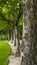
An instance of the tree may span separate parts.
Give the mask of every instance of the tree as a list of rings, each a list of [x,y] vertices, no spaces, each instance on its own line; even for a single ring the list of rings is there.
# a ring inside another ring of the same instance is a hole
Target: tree
[[[5,1],[1,0],[0,3],[1,1],[0,8],[0,19],[6,20],[5,21],[9,24],[13,24],[15,28],[15,32],[17,29],[17,40],[20,40],[19,39],[18,28],[18,23],[20,18],[22,14],[22,10],[21,3],[22,5],[22,0],[15,0],[17,1],[13,0],[5,0],[7,1],[3,0]],[[18,44],[17,49],[18,47],[18,52],[20,52],[20,48],[19,50],[20,45],[19,41],[18,41],[17,46]],[[19,15],[19,13],[20,13],[20,14]],[[9,36],[9,35],[8,34],[8,36]]]
[[[36,62],[37,58],[37,45],[36,47],[37,43],[37,28],[36,30],[37,26],[37,3],[36,5],[37,1],[37,0],[33,1],[35,0],[24,0],[24,8],[23,6],[24,11],[23,9],[24,15],[23,13],[24,21],[24,26],[23,30],[24,28],[23,33],[23,41],[25,48],[24,46],[22,59],[21,65],[37,65],[37,60]]]

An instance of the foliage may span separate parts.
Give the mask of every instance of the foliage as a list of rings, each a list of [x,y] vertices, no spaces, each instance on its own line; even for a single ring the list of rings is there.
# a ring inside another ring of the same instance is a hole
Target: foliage
[[[5,30],[8,26],[8,25],[5,21],[1,21],[0,19],[0,31],[3,30]]]
[[[4,31],[4,30],[8,30],[14,28],[15,25],[14,24],[15,24],[15,21],[20,22],[18,24],[19,25],[19,28],[20,30],[23,28],[20,28],[20,27],[22,27],[23,20],[22,20],[23,19],[22,16],[21,17],[18,16],[20,15],[20,10],[22,11],[22,4],[23,4],[23,0],[0,0],[0,32],[1,30]],[[18,20],[18,18],[20,19]],[[20,5],[21,4],[21,5]],[[21,18],[21,19],[20,18]],[[17,20],[18,20],[18,21]]]
[[[0,41],[0,65],[7,65],[8,63],[8,58],[11,53],[11,49],[10,45],[6,42],[4,41]]]

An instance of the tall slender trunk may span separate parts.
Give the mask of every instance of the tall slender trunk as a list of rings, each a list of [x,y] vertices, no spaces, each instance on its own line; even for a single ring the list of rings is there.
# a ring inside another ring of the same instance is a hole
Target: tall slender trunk
[[[13,41],[12,32],[12,28],[11,31],[11,44]]]
[[[13,28],[13,41],[15,47],[16,45],[16,41],[15,32],[15,28]]]
[[[16,38],[16,47],[17,47],[15,55],[18,56],[20,56],[20,44],[19,35],[18,30],[18,26],[15,26],[15,32],[16,36],[15,34]]]
[[[10,39],[10,34],[8,29],[8,42]]]
[[[16,28],[14,28],[14,46],[16,46],[16,32],[17,34]]]
[[[37,34],[37,29],[36,28],[37,27],[37,18],[36,18],[36,14],[35,13],[37,13],[35,10],[36,7],[35,5],[37,5],[36,3],[36,0],[35,1],[34,3],[33,0],[24,0],[24,8],[23,8],[24,9],[23,12],[25,13],[23,15],[24,16],[24,31],[23,31],[23,43],[24,43],[24,45],[25,46],[23,50],[22,62],[21,62],[21,65],[37,65],[37,61],[36,61],[37,60],[37,52],[36,49],[37,49],[36,45],[37,45],[37,35],[36,34]],[[35,8],[33,7],[33,4],[35,6]],[[35,14],[35,17],[34,14]],[[35,4],[34,4],[35,3]],[[37,10],[37,9],[36,9]],[[33,10],[34,10],[34,11]],[[34,11],[35,11],[35,12]]]
[[[25,46],[24,43],[25,42],[24,37],[24,33],[25,33],[24,29],[25,25],[24,27],[24,23],[23,21],[23,26],[22,37],[21,49],[21,52],[23,52]]]

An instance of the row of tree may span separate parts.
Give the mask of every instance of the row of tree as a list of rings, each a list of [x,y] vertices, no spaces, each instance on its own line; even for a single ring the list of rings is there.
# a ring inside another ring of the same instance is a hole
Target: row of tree
[[[17,50],[16,50],[16,56],[20,56],[20,54],[22,52],[22,61],[21,61],[21,65],[37,65],[37,0],[31,0],[31,1],[30,0],[25,0],[23,1],[23,0],[17,0],[15,1],[15,0],[6,0],[6,1],[5,0],[4,1],[2,0],[0,1],[0,20],[1,20],[1,22],[3,22],[4,23],[4,20],[8,25],[5,27],[6,30],[8,30],[8,39],[9,39],[9,36],[10,34],[9,34],[10,32],[9,32],[9,29],[11,31],[11,40],[12,40],[12,31],[13,31],[13,35],[14,35],[14,41],[15,41],[15,44],[13,44],[17,46]],[[20,34],[19,34],[19,29],[22,30],[22,25],[23,25],[23,32],[21,32],[21,39],[22,39],[22,43],[21,46],[22,48],[21,48],[21,52],[20,52]],[[4,30],[4,27],[2,29],[0,29],[1,30],[3,29]],[[23,15],[23,18],[22,18],[22,15]],[[20,28],[19,25],[20,25]],[[20,29],[21,26],[21,29]],[[21,23],[20,22],[21,21]],[[23,22],[22,22],[23,21]],[[2,23],[1,23],[2,24]],[[20,24],[21,24],[21,25]]]
[[[2,30],[5,30],[6,33],[8,32],[8,40],[11,40],[11,42],[14,40],[14,45],[16,45],[17,46],[17,52],[16,52],[16,55],[20,55],[20,37],[22,39],[22,23],[23,23],[23,18],[22,18],[22,15],[23,15],[23,6],[22,6],[23,1],[22,0],[17,0],[15,1],[15,0],[12,0],[10,1],[10,0],[8,0],[6,1],[4,0],[4,1],[2,0],[0,1],[0,22],[2,23],[0,25],[2,25],[0,28],[1,28],[0,30],[2,31]],[[10,37],[12,37],[10,38]],[[5,22],[5,23],[4,22]],[[2,24],[3,24],[3,25]]]

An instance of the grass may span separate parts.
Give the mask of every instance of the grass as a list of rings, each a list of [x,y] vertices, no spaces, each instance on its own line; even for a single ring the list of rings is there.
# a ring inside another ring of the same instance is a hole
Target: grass
[[[1,41],[0,42],[0,65],[8,65],[8,58],[11,53],[11,48],[9,44],[7,43],[9,42]]]

